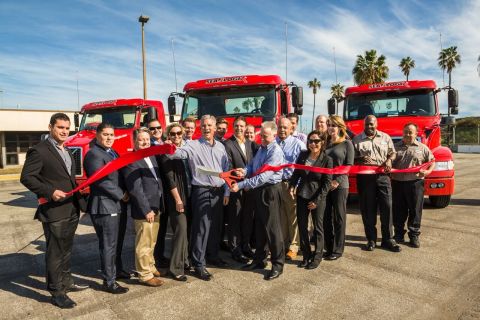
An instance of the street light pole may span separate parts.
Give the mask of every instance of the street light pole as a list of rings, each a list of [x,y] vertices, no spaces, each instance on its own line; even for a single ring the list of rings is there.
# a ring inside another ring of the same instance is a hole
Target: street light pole
[[[149,17],[147,16],[141,15],[138,20],[141,24],[142,36],[142,54],[143,74],[143,99],[145,100],[147,99],[146,74],[146,68],[145,49],[144,30],[144,24],[148,22],[149,21]]]

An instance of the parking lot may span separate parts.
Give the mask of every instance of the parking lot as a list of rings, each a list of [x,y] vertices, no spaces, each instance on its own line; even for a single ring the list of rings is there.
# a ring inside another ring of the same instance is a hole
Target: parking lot
[[[361,218],[355,201],[349,205],[347,221],[347,246],[344,256],[337,261],[323,261],[317,270],[298,269],[295,264],[288,264],[280,278],[270,282],[264,281],[261,272],[244,272],[225,252],[221,253],[233,266],[228,269],[209,268],[215,277],[211,282],[204,282],[191,276],[185,284],[165,278],[165,285],[159,288],[151,288],[139,285],[133,279],[124,283],[131,289],[127,294],[114,296],[100,290],[98,247],[97,239],[88,216],[82,216],[75,240],[72,270],[78,282],[90,284],[90,289],[68,295],[79,304],[73,310],[62,310],[50,305],[43,278],[45,244],[40,222],[32,220],[36,205],[35,197],[18,182],[0,182],[0,310],[0,318],[11,319],[74,318],[99,319],[288,319],[480,319],[480,169],[480,155],[456,154],[456,192],[449,207],[440,210],[425,205],[422,224],[421,249],[413,249],[403,244],[401,254],[378,249],[372,252],[362,251],[365,240]],[[133,268],[133,231],[129,225],[124,254],[127,265]]]

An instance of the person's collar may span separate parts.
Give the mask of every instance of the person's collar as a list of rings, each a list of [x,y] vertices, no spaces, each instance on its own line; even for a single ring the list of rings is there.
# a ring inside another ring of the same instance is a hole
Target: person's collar
[[[63,148],[64,146],[63,144],[61,145],[54,139],[50,136],[49,135],[48,139],[53,145],[54,147],[59,148]]]
[[[207,140],[203,137],[202,136],[199,140],[200,143],[204,143],[209,145],[212,146],[216,146],[214,145],[218,142],[217,141],[214,137],[212,145],[208,140]]]
[[[236,141],[240,144],[245,144],[246,139],[245,138],[244,136],[243,139],[243,140],[234,135],[233,136],[235,140],[236,138]]]
[[[283,140],[281,139],[277,136],[276,139],[277,143],[279,143],[283,141],[286,143],[289,139],[294,139],[294,137],[290,135],[288,136],[284,139]]]
[[[108,152],[110,149],[111,151],[111,148],[107,148],[103,146],[99,143],[97,142],[99,141],[95,141],[95,145],[100,148]]]
[[[407,144],[402,138],[402,142],[403,144],[408,146],[409,145],[419,146],[419,143],[417,139],[414,139],[412,143],[411,144]]]

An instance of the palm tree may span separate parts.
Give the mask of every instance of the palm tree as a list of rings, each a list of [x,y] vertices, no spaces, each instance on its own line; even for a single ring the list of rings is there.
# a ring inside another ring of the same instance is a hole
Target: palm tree
[[[237,105],[233,110],[234,113],[240,113],[241,110],[240,109]]]
[[[461,63],[461,56],[458,54],[456,45],[442,50],[439,54],[438,60],[438,64],[442,70],[446,71],[448,73],[449,77],[449,87],[451,87],[451,73],[456,66],[456,65]]]
[[[405,58],[401,59],[399,66],[406,77],[406,81],[408,81],[408,79],[410,72],[411,69],[415,68],[415,60],[411,59],[412,58],[408,56]]]
[[[345,90],[344,86],[339,83],[338,83],[331,86],[331,92],[332,98],[334,98],[336,102],[336,109],[337,109],[336,113],[338,114],[338,103],[344,99],[344,90]]]
[[[312,118],[312,129],[313,131],[313,126],[315,114],[316,100],[317,89],[320,89],[321,85],[320,81],[317,80],[317,78],[313,78],[315,79],[308,82],[308,87],[313,89],[314,100]]]
[[[252,105],[253,107],[253,100],[250,98],[247,99],[242,102],[242,106],[245,110],[247,113]]]
[[[352,71],[354,78],[355,83],[359,85],[363,84],[382,83],[388,78],[388,74],[389,70],[385,63],[386,58],[383,54],[377,57],[377,51],[373,49],[369,51],[365,51],[365,56],[357,55],[357,59],[354,67]]]

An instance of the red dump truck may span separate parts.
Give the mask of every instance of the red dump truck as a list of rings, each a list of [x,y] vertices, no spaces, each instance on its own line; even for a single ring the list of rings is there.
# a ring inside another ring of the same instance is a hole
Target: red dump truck
[[[346,88],[345,95],[343,116],[349,130],[355,135],[363,131],[363,119],[370,114],[375,115],[378,120],[378,129],[390,135],[394,143],[402,139],[404,125],[408,123],[415,123],[418,127],[418,139],[429,147],[433,153],[436,163],[434,171],[425,179],[425,195],[429,196],[430,202],[433,206],[442,208],[447,207],[454,192],[454,160],[451,150],[447,147],[441,145],[441,125],[453,125],[455,120],[450,114],[458,114],[458,92],[451,88],[438,89],[434,80],[415,80],[362,85]],[[440,115],[438,93],[443,90],[448,90],[448,116]],[[353,174],[350,178],[350,193],[357,193],[356,178]],[[335,101],[331,98],[328,103],[329,114],[335,113]]]
[[[236,116],[245,116],[247,123],[256,126],[256,137],[259,142],[258,132],[263,121],[272,120],[276,121],[281,115],[285,115],[292,112],[302,115],[303,95],[303,89],[293,83],[287,84],[279,75],[243,75],[241,76],[232,76],[200,80],[188,83],[184,86],[183,93],[172,92],[168,100],[168,108],[170,116],[170,121],[173,121],[173,115],[177,113],[175,101],[178,96],[183,97],[183,105],[180,116],[180,120],[190,117],[197,119],[197,130],[193,138],[198,138],[200,135],[198,122],[201,117],[207,114],[223,118],[229,123],[225,138],[229,138],[233,133],[233,122]]]
[[[113,148],[121,155],[127,152],[133,151],[133,142],[132,135],[134,130],[144,125],[145,117],[156,118],[165,128],[165,116],[162,102],[155,100],[145,100],[137,98],[135,99],[121,99],[88,103],[82,107],[80,113],[75,114],[75,126],[77,133],[69,138],[65,144],[73,153],[76,164],[76,177],[77,183],[82,183],[86,178],[83,168],[83,159],[90,147],[90,144],[95,136],[97,126],[103,122],[108,122],[114,126],[115,140]],[[80,122],[80,114],[82,117]]]

